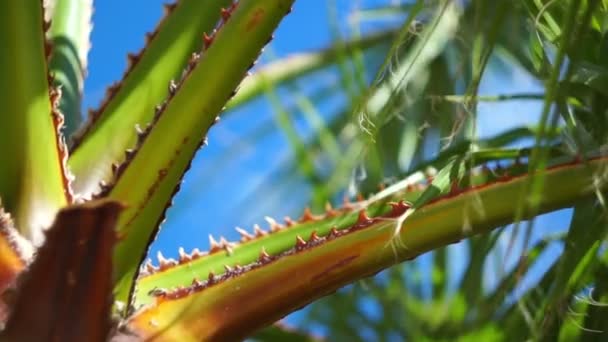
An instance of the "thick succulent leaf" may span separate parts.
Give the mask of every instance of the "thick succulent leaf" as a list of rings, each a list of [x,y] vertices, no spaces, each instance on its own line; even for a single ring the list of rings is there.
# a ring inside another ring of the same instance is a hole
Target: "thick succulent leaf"
[[[230,0],[209,1],[183,0],[176,4],[166,6],[166,12],[157,29],[147,35],[147,43],[142,51],[128,56],[129,64],[122,81],[111,86],[108,90],[106,98],[99,109],[90,114],[89,122],[75,138],[72,145],[73,152],[68,163],[76,178],[74,185],[75,191],[84,196],[97,191],[100,181],[110,182],[112,177],[111,163],[121,163],[125,158],[125,150],[134,147],[137,138],[135,125],[143,127],[154,119],[155,108],[166,96],[171,80],[179,78],[192,53],[200,50],[203,44],[203,34],[210,34],[221,17],[221,8],[230,4]]]
[[[520,200],[529,175],[518,175],[527,167],[520,165],[508,170],[488,184],[471,183],[472,188],[457,190],[427,203],[406,219],[402,227],[396,227],[397,219],[409,207],[402,202],[392,205],[392,209],[381,206],[369,211],[371,218],[363,212],[356,214],[338,211],[330,213],[333,219],[317,221],[308,213],[302,219],[305,223],[236,246],[224,243],[227,254],[221,253],[221,247],[217,246],[206,256],[182,254],[180,262],[163,260],[160,266],[161,271],[141,279],[139,285],[151,289],[150,294],[156,296],[156,301],[137,312],[128,322],[129,329],[143,337],[164,340],[239,339],[278,319],[288,313],[359,278],[371,275],[395,263],[414,258],[424,252],[458,241],[471,235],[483,233],[514,220],[515,208],[504,205],[505,201],[515,203]],[[589,196],[608,187],[606,172],[607,157],[599,157],[586,164],[576,162],[558,165],[539,173],[547,184],[539,195],[538,211],[524,211],[524,218],[570,205],[580,198]],[[211,274],[206,281],[186,280],[194,275],[202,276],[214,271],[219,259],[227,264],[226,271],[220,275]],[[178,278],[184,286],[171,290],[150,287],[155,283],[161,286],[173,283]],[[404,199],[403,195],[397,195],[396,199]],[[259,257],[252,259],[255,252]]]
[[[64,133],[68,136],[77,128],[81,121],[81,115],[80,111],[84,77],[87,69],[87,57],[90,46],[89,36],[92,28],[91,22],[92,10],[92,0],[52,0],[47,2],[45,10],[47,18],[53,22],[47,34],[53,45],[49,68],[54,80],[53,85],[62,87],[62,97],[58,107],[65,117],[65,126]]]
[[[332,46],[322,50],[313,52],[293,54],[283,59],[267,64],[256,71],[252,76],[247,78],[243,81],[237,94],[228,103],[227,107],[230,109],[240,106],[255,97],[265,92],[265,82],[277,85],[323,68],[336,63],[339,53],[351,55],[359,51],[390,43],[396,34],[393,30],[389,30],[379,32],[344,42],[340,47]]]
[[[116,202],[104,201],[99,203],[93,202],[64,209],[58,212],[57,217],[52,227],[48,230],[45,243],[37,252],[37,257],[31,266],[19,281],[18,291],[10,317],[0,336],[3,341],[101,341],[105,341],[111,328],[110,319],[112,280],[112,249],[116,239],[115,224],[122,206]]]
[[[69,202],[68,180],[64,175],[64,160],[66,152],[62,139],[58,133],[63,120],[61,114],[54,108],[60,96],[56,91],[49,91],[47,76],[46,57],[48,50],[44,35],[45,28],[49,25],[44,22],[41,0],[26,0],[24,1],[4,1],[0,3],[0,33],[0,42],[4,52],[0,54],[0,101],[2,108],[0,115],[0,125],[3,131],[0,135],[0,148],[2,152],[0,167],[0,196],[7,211],[11,213],[19,230],[28,238],[39,244],[43,236],[42,229],[50,226],[57,210]]]
[[[205,136],[208,130],[216,121],[220,112],[258,56],[282,18],[290,11],[293,0],[279,0],[265,1],[245,0],[232,7],[225,16],[226,20],[208,40],[208,46],[200,57],[193,58],[182,80],[176,85],[167,101],[162,105],[154,123],[147,128],[140,137],[137,150],[131,154],[128,161],[115,169],[116,183],[104,190],[110,198],[126,203],[129,207],[121,217],[119,224],[120,242],[117,246],[115,258],[118,281],[117,288],[117,300],[127,301],[138,268],[174,194],[178,189],[180,180],[188,167],[196,151],[206,140]]]

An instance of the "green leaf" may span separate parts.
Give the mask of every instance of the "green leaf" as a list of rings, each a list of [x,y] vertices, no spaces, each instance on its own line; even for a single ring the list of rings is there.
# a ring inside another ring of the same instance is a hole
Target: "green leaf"
[[[0,31],[5,33],[0,35],[0,44],[5,52],[0,54],[0,101],[2,108],[0,115],[0,126],[4,132],[0,136],[0,148],[2,152],[2,161],[0,165],[0,194],[6,210],[12,214],[16,226],[23,235],[38,244],[43,240],[42,230],[49,227],[58,209],[67,204],[70,199],[67,179],[64,175],[63,161],[66,156],[63,140],[58,134],[63,118],[53,107],[59,96],[54,90],[50,96],[47,74],[43,13],[41,0],[25,0],[23,1],[3,1],[0,5]]]
[[[231,4],[229,0],[208,1],[184,0],[172,5],[166,5],[165,15],[155,30],[147,36],[147,44],[138,54],[129,54],[129,65],[121,81],[110,87],[100,108],[90,114],[89,121],[73,142],[69,165],[76,178],[73,184],[75,191],[85,197],[99,191],[99,184],[102,180],[107,183],[112,180],[111,164],[123,162],[125,158],[125,150],[133,148],[137,140],[136,125],[143,127],[154,119],[155,108],[166,98],[171,81],[179,79],[192,54],[199,51],[203,44],[203,33],[210,35],[221,16],[220,9]]]
[[[106,190],[108,197],[129,205],[119,220],[119,233],[122,238],[116,249],[115,262],[117,279],[116,294],[117,300],[127,302],[140,264],[146,254],[149,243],[154,237],[182,177],[197,150],[206,140],[205,135],[240,82],[256,59],[282,18],[288,13],[293,0],[276,0],[260,2],[253,0],[246,0],[238,3],[228,19],[212,38],[213,42],[199,57],[193,60],[183,79],[176,86],[175,91],[163,105],[155,121],[140,138],[140,146],[127,162],[115,170],[117,178],[114,185]]]
[[[447,195],[421,207],[408,218],[401,228],[395,220],[404,209],[403,205],[396,205],[392,211],[385,207],[369,208],[370,218],[360,213],[356,215],[347,209],[318,221],[305,215],[302,224],[259,237],[240,245],[224,244],[229,253],[223,254],[219,245],[208,255],[188,255],[183,253],[179,261],[161,260],[160,271],[141,279],[138,284],[144,298],[148,291],[157,297],[155,302],[135,314],[128,326],[143,337],[159,334],[164,338],[189,340],[195,337],[223,339],[240,338],[268,324],[315,299],[357,279],[373,274],[395,263],[414,258],[422,253],[446,245],[475,234],[480,234],[514,220],[515,208],[503,204],[520,200],[520,195],[529,175],[510,174],[508,178],[483,185],[472,183],[474,189]],[[589,181],[596,179],[599,192],[608,186],[606,179],[600,181],[597,177],[605,172],[606,158],[598,158],[587,165],[574,163],[555,166],[543,172],[547,186],[543,188],[538,207],[542,213],[569,205],[573,199],[591,196],[597,190],[587,186]],[[227,265],[225,273],[216,274],[222,265]],[[538,212],[524,211],[525,215],[536,215]],[[207,282],[201,280],[206,274],[210,274]]]

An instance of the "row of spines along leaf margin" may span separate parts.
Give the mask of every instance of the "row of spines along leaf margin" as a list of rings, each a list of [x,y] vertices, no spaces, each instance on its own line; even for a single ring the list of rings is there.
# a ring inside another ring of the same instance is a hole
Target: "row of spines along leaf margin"
[[[69,171],[67,164],[69,153],[67,145],[62,131],[65,123],[64,116],[59,109],[62,94],[61,87],[54,86],[54,77],[48,69],[53,52],[53,45],[51,41],[48,37],[48,33],[52,23],[51,19],[46,20],[44,15],[45,11],[44,1],[40,0],[40,4],[43,15],[42,18],[42,30],[44,37],[44,49],[47,72],[47,80],[49,92],[49,99],[51,107],[51,114],[55,132],[56,146],[59,159],[59,166],[61,171],[64,193],[68,203],[73,203],[74,199],[74,195],[71,188],[72,175]]]
[[[355,222],[344,227],[333,225],[328,234],[320,235],[314,229],[308,237],[297,235],[292,246],[279,253],[271,254],[262,246],[258,258],[244,265],[234,264],[225,264],[223,273],[210,272],[206,279],[193,278],[191,284],[186,284],[167,289],[155,287],[146,294],[162,301],[182,298],[194,292],[199,292],[207,288],[266,265],[281,258],[301,252],[350,233],[367,228],[381,221],[395,220],[411,208],[411,203],[402,199],[409,195],[415,197],[424,191],[432,181],[433,177],[429,174],[424,182],[411,184],[391,197],[395,202],[382,201],[379,206],[367,208],[362,196],[358,196],[358,202],[351,202],[346,196],[342,208],[333,208],[328,202],[324,214],[314,215],[308,207],[297,221],[286,216],[282,225],[274,219],[266,216],[269,228],[265,230],[256,224],[252,233],[237,227],[237,231],[241,237],[240,242],[232,242],[222,237],[217,240],[210,235],[209,239],[210,249],[205,253],[196,248],[190,253],[186,253],[183,248],[179,248],[179,257],[176,259],[164,257],[160,251],[157,255],[158,263],[155,267],[149,258],[141,267],[140,279],[185,266],[195,261],[204,262],[204,258],[219,253],[238,253],[237,248],[279,232],[295,228],[305,223],[328,221],[357,211],[357,218]],[[476,191],[493,184],[508,182],[524,174],[527,166],[516,159],[512,165],[504,167],[498,164],[493,168],[483,165],[470,171],[469,175],[478,174],[489,178],[480,184],[466,184],[467,177],[452,181],[449,192],[433,199],[429,204],[449,199],[472,191]],[[582,163],[579,157],[570,162],[553,166],[548,170]]]

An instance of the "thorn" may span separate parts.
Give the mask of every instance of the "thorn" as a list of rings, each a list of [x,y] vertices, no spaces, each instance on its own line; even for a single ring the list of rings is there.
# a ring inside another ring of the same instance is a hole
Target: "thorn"
[[[112,174],[114,174],[115,175],[119,167],[120,166],[116,163],[112,163],[111,166]]]
[[[365,209],[361,209],[363,210],[360,210],[358,215],[357,224],[363,224],[368,223],[371,221],[370,217],[366,214]]]
[[[215,240],[211,234],[209,234],[209,246],[210,244],[209,250],[209,254],[213,254],[213,253],[217,252],[222,249],[222,246]]]
[[[279,231],[284,227],[279,224],[272,218],[268,216],[265,216],[265,220],[268,222],[269,226],[271,232],[275,232]]]
[[[199,290],[203,287],[203,283],[197,278],[193,278],[193,280],[191,286],[195,291],[198,290]]]
[[[142,137],[145,133],[145,132],[141,127],[139,123],[135,124],[135,129],[138,136],[138,137]]]
[[[192,257],[186,253],[183,247],[179,247],[178,249],[179,259],[179,263],[181,264],[189,262],[192,260]]]
[[[167,15],[171,13],[176,7],[177,6],[177,2],[175,3],[168,3],[163,5],[164,7],[165,15]]]
[[[297,235],[296,238],[296,243],[295,248],[298,252],[299,251],[305,248],[307,244],[305,240],[304,241],[300,235]]]
[[[312,221],[316,221],[317,219],[312,213],[310,207],[306,207],[303,212],[302,216],[299,220],[300,223],[310,222]]]
[[[398,201],[400,202],[391,202],[387,203],[391,206],[392,209],[390,215],[391,216],[397,216],[402,214],[408,209],[411,207],[409,204],[402,200]]]
[[[232,255],[233,251],[234,244],[228,241],[223,237],[220,237],[220,239],[219,243],[220,247],[228,253],[228,255]]]
[[[358,202],[362,202],[366,200],[365,199],[364,197],[361,193],[357,193],[357,196],[356,197]]]
[[[162,271],[175,266],[179,263],[176,260],[172,259],[168,259],[163,256],[161,251],[158,251],[157,256],[157,258],[159,262],[159,270]]]
[[[232,13],[230,10],[223,8],[221,10],[221,15],[224,21],[227,21],[230,17]]]
[[[289,216],[285,216],[284,219],[285,223],[287,227],[290,227],[296,224]]]
[[[146,45],[149,44],[156,35],[156,31],[152,31],[154,32],[147,32],[145,35],[145,39]]]
[[[204,255],[203,254],[198,248],[194,248],[190,254],[191,260],[194,260],[199,258]]]
[[[43,20],[43,31],[46,32],[48,31],[51,26],[52,22],[52,20]]]
[[[208,49],[213,42],[215,36],[215,32],[213,32],[210,37],[207,33],[203,33],[203,37],[204,47],[206,49]]]
[[[330,239],[335,238],[339,236],[339,231],[338,231],[336,226],[335,226],[330,229],[330,233],[328,235],[328,239]]]
[[[126,149],[125,152],[125,159],[128,160],[132,159],[132,158],[136,152],[134,149]]]
[[[325,217],[328,218],[337,216],[338,212],[334,209],[333,208],[330,202],[328,200],[325,205]]]
[[[241,240],[242,242],[246,242],[254,239],[255,237],[256,236],[252,235],[245,230],[239,227],[235,227],[235,229],[241,236]]]
[[[265,247],[262,247],[259,257],[259,259],[258,259],[260,263],[266,263],[272,261],[272,259],[270,255],[266,252]]]
[[[321,239],[318,235],[316,230],[315,230],[311,233],[310,237],[309,242],[315,242]]]
[[[226,272],[227,273],[231,273],[233,272],[233,268],[228,265],[226,265],[225,263],[224,268]]]
[[[174,80],[170,80],[169,84],[168,89],[170,95],[173,96],[177,90],[178,86]]]
[[[255,237],[261,237],[267,235],[268,233],[261,228],[258,224],[255,224],[254,227],[254,231]]]
[[[139,60],[140,59],[140,55],[135,53],[128,53],[127,56],[128,64],[128,68],[130,68],[134,66]]]
[[[145,270],[148,274],[152,274],[157,272],[158,270],[158,268],[154,266],[153,265],[150,259],[147,259],[146,263],[144,265]]]
[[[215,283],[215,274],[213,272],[209,272],[208,277],[207,284],[210,285]]]

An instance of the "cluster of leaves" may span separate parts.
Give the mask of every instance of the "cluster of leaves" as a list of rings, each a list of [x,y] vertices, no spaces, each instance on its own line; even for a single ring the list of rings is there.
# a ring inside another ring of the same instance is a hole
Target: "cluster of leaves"
[[[242,339],[295,310],[350,283],[437,248],[428,266],[419,260],[381,274],[354,295],[344,290],[312,307],[309,321],[326,325],[332,338],[510,338],[601,338],[606,315],[598,305],[606,295],[606,220],[603,194],[607,189],[606,154],[605,42],[608,2],[596,0],[535,1],[415,1],[404,5],[375,8],[358,12],[357,19],[396,17],[398,24],[380,32],[359,32],[325,50],[290,57],[266,65],[241,82],[283,17],[290,11],[293,0],[183,1],[166,6],[166,13],[140,53],[132,54],[122,80],[109,87],[106,98],[65,145],[61,132],[64,121],[70,133],[78,126],[82,84],[86,61],[91,3],[74,0],[27,1],[0,4],[2,44],[11,52],[0,57],[0,101],[6,110],[0,117],[0,146],[9,153],[0,168],[0,272],[2,338],[13,340],[145,339],[190,341]],[[158,255],[158,263],[143,262],[196,151],[206,144],[206,135],[224,110],[239,107],[264,93],[275,110],[276,122],[292,146],[296,162],[292,165],[312,187],[312,206],[297,220],[286,218],[284,224],[268,218],[269,229],[242,230],[240,243],[211,238],[208,252],[180,250],[177,260]],[[516,127],[480,140],[477,133],[479,101],[537,100],[543,104],[535,127]],[[521,69],[544,84],[543,93],[482,96],[478,91],[489,69]],[[572,221],[566,235],[532,241],[534,218],[542,213],[573,207]],[[324,68],[338,69],[339,85],[305,95],[296,81]],[[524,247],[513,266],[497,277],[497,284],[484,292],[489,256],[510,255],[519,240]],[[519,290],[522,279],[534,273],[530,267],[557,243],[565,250],[545,271],[533,290]],[[469,261],[461,280],[453,281],[448,245],[465,238]],[[314,134],[312,139],[303,139],[279,96],[286,90]],[[347,105],[331,119],[316,109],[315,102],[332,95],[345,98]],[[325,203],[339,197],[344,187],[370,195],[336,208]],[[264,340],[310,337],[276,326],[257,335]],[[390,177],[401,179],[375,194],[376,186]],[[595,288],[589,301],[578,300],[588,286]],[[569,317],[568,307],[587,315]],[[492,230],[515,221],[513,229]],[[379,320],[368,317],[374,311],[383,313]]]

